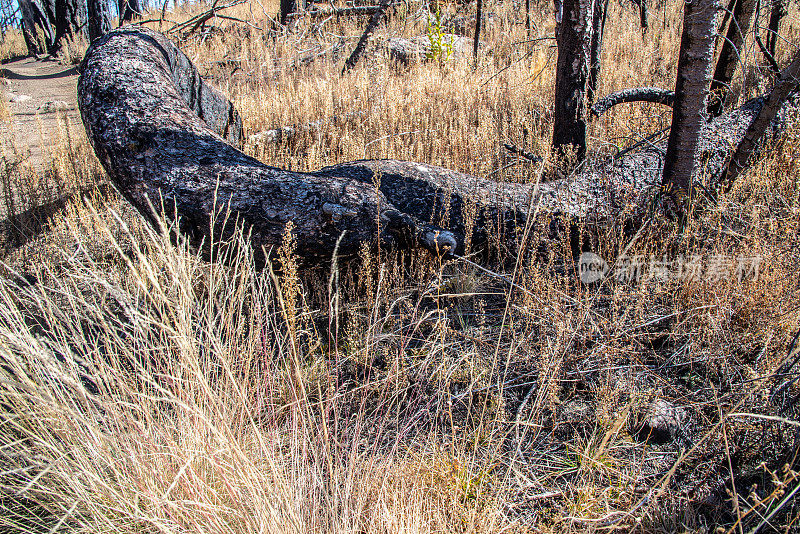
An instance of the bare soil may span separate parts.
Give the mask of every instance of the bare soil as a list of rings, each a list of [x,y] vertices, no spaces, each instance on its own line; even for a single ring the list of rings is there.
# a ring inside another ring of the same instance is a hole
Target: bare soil
[[[76,91],[78,72],[74,65],[66,65],[50,59],[25,58],[4,64],[0,70],[2,78],[2,94],[10,112],[10,121],[0,124],[3,146],[7,149],[16,148],[10,152],[16,152],[21,159],[29,161],[35,168],[41,168],[47,160],[46,156],[48,148],[57,144],[61,135],[70,134],[81,135],[81,121],[77,105],[77,95]]]

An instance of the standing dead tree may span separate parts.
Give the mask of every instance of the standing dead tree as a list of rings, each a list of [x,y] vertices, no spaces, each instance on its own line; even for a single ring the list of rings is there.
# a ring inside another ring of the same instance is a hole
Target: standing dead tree
[[[43,53],[52,46],[54,31],[43,5],[39,0],[19,0],[19,4],[21,16],[21,29],[30,55],[37,55]]]
[[[92,41],[107,33],[112,29],[110,7],[108,0],[88,0],[88,30],[89,40]]]
[[[588,106],[592,106],[594,102],[600,76],[601,64],[602,46],[607,14],[608,8],[608,0],[595,0],[592,24],[592,28],[589,75],[587,81],[586,100]]]
[[[741,60],[745,38],[750,28],[752,20],[756,10],[757,0],[736,0],[725,38],[722,42],[721,48],[714,72],[710,90],[711,94],[707,106],[709,114],[713,116],[719,116],[722,112],[726,103],[735,71]]]
[[[86,0],[54,0],[54,14],[51,22],[55,29],[55,33],[52,44],[49,48],[48,52],[51,56],[55,56],[60,50],[62,45],[63,39],[69,36],[75,37],[82,36],[87,37],[87,26],[88,12]]]
[[[720,182],[725,189],[729,189],[748,163],[770,125],[775,119],[791,93],[795,91],[800,83],[800,51],[798,51],[791,62],[781,73],[779,79],[770,93],[761,109],[746,131],[735,152],[732,156]]]
[[[280,244],[289,227],[295,239],[298,257],[307,264],[328,261],[337,245],[341,256],[356,254],[364,244],[394,248],[422,246],[436,253],[462,251],[467,231],[477,245],[490,239],[500,246],[515,246],[531,210],[548,215],[548,220],[577,219],[589,222],[620,224],[623,206],[640,206],[642,212],[658,189],[664,153],[659,146],[629,153],[612,164],[588,162],[576,176],[539,185],[496,182],[429,165],[391,160],[367,160],[340,164],[310,173],[298,173],[265,165],[236,149],[242,138],[241,119],[231,103],[219,92],[205,84],[188,58],[162,34],[136,26],[125,26],[94,41],[83,60],[78,88],[78,101],[89,140],[116,189],[152,222],[161,214],[180,221],[178,228],[196,244],[205,247],[230,235],[238,222],[247,230],[255,251],[267,251]],[[761,101],[748,104],[703,127],[699,140],[709,174],[719,173],[730,156],[730,147],[737,144],[760,109]],[[230,217],[213,216],[229,211]]]
[[[772,7],[768,23],[768,32],[766,38],[766,46],[771,56],[774,57],[776,52],[776,46],[780,25],[781,19],[785,17],[788,13],[787,6],[788,0],[772,0]]]
[[[291,21],[292,17],[300,12],[303,0],[280,0],[280,5],[279,22],[284,25]]]
[[[134,18],[140,18],[144,12],[142,2],[141,0],[118,0],[119,25],[121,26],[126,23],[132,22]]]
[[[580,162],[586,157],[586,95],[592,44],[594,9],[600,0],[565,0],[556,4],[556,18],[557,22],[556,35],[558,51],[555,92],[553,147],[558,153],[569,147],[573,147]]]
[[[702,128],[705,122],[706,101],[710,82],[710,72],[713,56],[718,5],[716,0],[687,0],[684,5],[684,23],[679,56],[672,121],[665,159],[663,178],[664,187],[669,190],[679,212],[684,210],[686,197],[691,197],[696,152]]]

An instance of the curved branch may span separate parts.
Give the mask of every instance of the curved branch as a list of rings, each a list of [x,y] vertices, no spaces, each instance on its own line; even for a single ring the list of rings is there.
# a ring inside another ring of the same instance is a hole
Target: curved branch
[[[672,106],[674,101],[675,95],[673,91],[652,87],[627,89],[612,93],[598,100],[591,108],[592,115],[599,117],[615,105],[623,103],[642,102],[656,103],[668,106]]]

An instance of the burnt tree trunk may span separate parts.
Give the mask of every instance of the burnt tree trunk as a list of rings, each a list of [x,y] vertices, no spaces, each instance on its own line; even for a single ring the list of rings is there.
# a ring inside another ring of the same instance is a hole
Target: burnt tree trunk
[[[280,0],[280,7],[279,22],[284,25],[288,23],[291,19],[291,15],[299,12],[300,2],[303,0]]]
[[[796,90],[800,81],[800,52],[796,52],[792,61],[781,73],[779,79],[767,98],[758,114],[748,128],[745,134],[731,158],[721,181],[723,187],[728,191],[742,171],[748,164],[750,159],[770,125],[775,119],[791,93]]]
[[[726,38],[723,42],[712,79],[710,96],[708,104],[708,111],[711,116],[719,116],[723,111],[730,89],[730,84],[732,80],[742,53],[745,37],[750,28],[756,8],[757,0],[736,0],[732,16],[726,34]]]
[[[87,0],[88,4],[88,34],[90,42],[111,31],[112,27],[109,0]]]
[[[140,18],[143,13],[143,9],[142,0],[118,0],[119,26],[131,22],[135,18]]]
[[[305,264],[329,261],[339,239],[341,256],[355,255],[364,244],[393,248],[422,246],[436,253],[462,252],[468,231],[473,243],[503,248],[515,248],[531,209],[541,214],[544,227],[529,235],[563,237],[556,221],[577,220],[592,224],[624,224],[620,214],[644,214],[659,186],[664,148],[655,146],[629,153],[612,164],[590,161],[570,180],[557,180],[539,185],[496,182],[425,164],[387,160],[369,160],[344,163],[306,174],[267,166],[234,148],[242,141],[242,122],[232,104],[219,92],[205,84],[188,58],[160,33],[134,26],[110,32],[92,43],[84,59],[78,86],[78,100],[87,136],[116,189],[153,223],[161,214],[180,221],[179,230],[207,251],[212,241],[229,237],[237,221],[248,231],[255,251],[268,251],[279,245],[291,221],[298,256]],[[739,142],[760,107],[756,100],[704,127],[701,140],[707,174],[718,175],[730,156],[730,147]],[[229,217],[211,215],[230,211]]]
[[[481,28],[482,16],[482,0],[477,0],[477,10],[475,28],[474,37],[473,56],[476,61],[479,47],[479,41]]]
[[[596,0],[564,0],[560,6],[560,20],[557,24],[556,33],[558,52],[555,89],[553,147],[558,155],[562,154],[567,147],[574,147],[579,162],[585,158],[586,150],[586,93],[592,45],[592,30],[593,16]]]
[[[19,3],[23,35],[30,55],[36,55],[44,52],[50,48],[52,44],[54,34],[52,25],[42,4],[37,0],[20,0]]]
[[[343,75],[354,67],[363,53],[370,38],[382,19],[387,9],[393,0],[381,0],[378,11],[375,12],[370,19],[355,48],[346,61],[341,74]]]
[[[672,122],[665,159],[663,175],[663,184],[671,193],[679,212],[684,210],[686,197],[692,195],[692,178],[695,165],[695,155],[702,127],[705,122],[706,97],[708,92],[713,54],[718,6],[716,0],[694,0],[685,2],[684,9],[683,29],[679,57]]]
[[[608,5],[608,0],[595,0],[594,11],[593,15],[589,75],[587,83],[586,100],[589,107],[593,105],[599,81],[601,66],[602,45]]]
[[[50,55],[55,55],[60,51],[62,44],[62,40],[68,36],[87,36],[87,23],[88,13],[86,0],[55,0],[53,6],[55,11],[53,24],[55,28],[55,35],[52,43],[48,51]]]
[[[773,0],[773,2],[768,23],[768,32],[766,45],[772,57],[775,57],[776,49],[776,45],[781,19],[787,15],[786,0]]]

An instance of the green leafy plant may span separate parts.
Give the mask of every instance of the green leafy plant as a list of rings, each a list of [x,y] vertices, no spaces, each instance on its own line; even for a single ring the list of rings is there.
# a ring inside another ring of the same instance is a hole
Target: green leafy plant
[[[442,28],[441,11],[437,10],[436,14],[428,19],[428,23],[426,27],[426,32],[429,42],[429,50],[426,55],[427,59],[440,60],[446,60],[452,55],[453,45],[450,36],[446,37]]]

